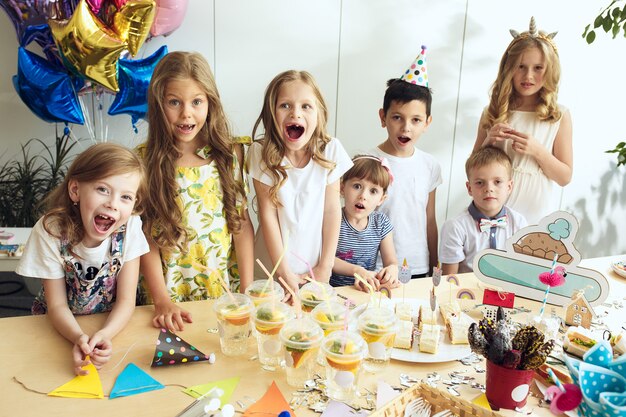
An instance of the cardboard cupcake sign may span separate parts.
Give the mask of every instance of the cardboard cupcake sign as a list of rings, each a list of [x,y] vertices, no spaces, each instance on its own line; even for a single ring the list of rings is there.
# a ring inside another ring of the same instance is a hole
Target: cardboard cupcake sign
[[[156,345],[154,357],[151,366],[153,367],[199,362],[209,360],[209,356],[199,351],[193,346],[168,330],[161,328]]]
[[[578,266],[581,259],[580,254],[573,244],[578,228],[578,221],[572,214],[562,211],[557,211],[543,218],[538,224],[521,229],[506,241],[505,250],[485,249],[477,254],[473,263],[474,274],[482,281],[514,293],[519,296],[543,302],[546,288],[537,278],[541,273],[559,266],[565,268],[567,275],[566,281],[563,285],[551,288],[548,303],[561,306],[567,304],[578,290],[585,287],[585,297],[592,306],[600,304],[608,297],[609,285],[607,280],[600,272]]]

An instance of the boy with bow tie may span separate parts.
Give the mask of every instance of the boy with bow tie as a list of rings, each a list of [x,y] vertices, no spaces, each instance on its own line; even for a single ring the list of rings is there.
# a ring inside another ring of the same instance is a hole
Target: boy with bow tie
[[[511,160],[501,149],[490,146],[486,146],[477,150],[467,160],[465,166],[467,178],[466,186],[469,194],[474,201],[457,217],[447,220],[442,227],[439,251],[439,258],[442,264],[443,274],[449,274],[471,272],[474,256],[480,251],[487,248],[504,250],[505,241],[518,230],[527,225],[526,219],[520,214],[504,205],[512,190],[513,185]]]

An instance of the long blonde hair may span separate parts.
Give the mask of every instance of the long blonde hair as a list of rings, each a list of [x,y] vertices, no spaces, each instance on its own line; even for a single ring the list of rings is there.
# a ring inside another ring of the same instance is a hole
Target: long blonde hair
[[[69,182],[73,180],[80,182],[95,182],[111,176],[132,173],[138,173],[140,177],[133,214],[141,214],[147,193],[146,188],[146,171],[140,158],[131,150],[121,145],[112,143],[99,143],[90,147],[77,156],[69,168],[63,182],[52,191],[43,202],[47,213],[43,216],[43,227],[50,235],[67,241],[69,251],[84,239],[84,228],[81,217],[79,206],[74,204],[69,195]]]
[[[161,248],[170,249],[175,247],[184,252],[187,238],[187,228],[184,223],[182,209],[176,202],[178,195],[178,187],[175,179],[176,171],[176,162],[181,155],[176,145],[175,136],[165,116],[164,101],[167,85],[170,81],[181,81],[194,80],[206,95],[208,102],[208,113],[206,122],[199,133],[203,142],[210,147],[210,156],[215,162],[223,195],[224,212],[228,229],[232,232],[240,231],[243,215],[237,208],[237,195],[245,202],[245,194],[242,182],[236,181],[233,171],[235,164],[235,149],[228,122],[222,106],[216,84],[208,62],[198,53],[177,51],[167,54],[157,65],[152,76],[148,92],[148,115],[149,129],[144,158],[149,169],[148,183],[150,197],[146,205],[144,227],[147,237],[153,239]]]
[[[334,169],[335,163],[324,158],[324,151],[331,138],[326,129],[328,117],[328,112],[326,104],[319,88],[312,75],[306,71],[287,70],[277,75],[270,83],[266,89],[262,109],[254,125],[252,136],[257,141],[263,143],[262,154],[262,161],[265,165],[267,172],[274,181],[269,191],[270,199],[277,208],[281,206],[278,196],[278,191],[287,179],[287,171],[281,164],[286,151],[282,132],[278,124],[276,116],[276,104],[281,87],[288,82],[301,81],[311,87],[317,100],[318,114],[317,126],[306,148],[313,161],[328,169]],[[256,139],[256,133],[262,123],[264,131],[260,138]]]
[[[544,39],[529,36],[513,40],[508,46],[501,59],[497,77],[492,87],[490,101],[486,117],[481,127],[487,129],[498,123],[506,123],[517,99],[517,94],[513,87],[513,77],[521,59],[522,54],[530,48],[538,48],[543,55],[545,62],[544,84],[539,93],[539,102],[534,111],[540,120],[552,122],[560,120],[561,114],[557,103],[558,89],[561,73],[559,58],[553,46]]]

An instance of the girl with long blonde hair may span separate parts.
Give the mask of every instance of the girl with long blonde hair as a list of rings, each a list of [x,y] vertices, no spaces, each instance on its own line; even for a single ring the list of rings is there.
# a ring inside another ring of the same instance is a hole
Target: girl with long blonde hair
[[[142,257],[141,266],[144,284],[141,288],[142,302],[153,302],[155,306],[153,325],[182,331],[184,321],[191,322],[191,314],[177,306],[175,302],[216,298],[223,294],[222,281],[228,283],[233,290],[243,290],[252,280],[253,258],[253,229],[247,214],[245,182],[242,169],[244,148],[232,137],[213,75],[207,62],[199,53],[171,52],[158,63],[152,76],[148,93],[148,140],[140,149],[148,170],[148,185],[150,192],[145,211],[145,230],[150,239],[150,253]]]

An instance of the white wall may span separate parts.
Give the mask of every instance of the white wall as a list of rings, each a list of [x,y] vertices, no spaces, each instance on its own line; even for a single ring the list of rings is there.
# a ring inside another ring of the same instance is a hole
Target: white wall
[[[285,69],[306,69],[314,74],[323,92],[330,110],[329,131],[340,138],[350,153],[372,148],[386,137],[377,117],[387,79],[399,76],[412,61],[423,43],[427,46],[430,85],[434,91],[433,124],[417,145],[435,156],[442,165],[444,182],[437,190],[437,215],[439,224],[468,204],[463,165],[473,145],[479,116],[488,99],[489,88],[494,79],[501,54],[510,40],[509,29],[526,30],[530,16],[534,14],[540,29],[559,32],[556,38],[563,68],[560,101],[571,109],[574,126],[574,177],[562,194],[562,208],[573,212],[581,222],[576,244],[585,258],[626,252],[626,238],[619,231],[626,216],[626,169],[615,169],[614,156],[603,153],[625,138],[620,121],[626,89],[622,76],[626,61],[626,40],[602,35],[590,46],[580,37],[585,25],[593,20],[600,9],[590,0],[502,2],[483,0],[449,0],[436,2],[421,0],[189,0],[189,8],[183,25],[168,37],[155,37],[146,44],[139,55],[145,57],[165,43],[170,50],[195,50],[204,54],[213,68],[224,104],[236,134],[249,134],[261,106],[264,89],[273,76]],[[20,144],[32,137],[52,139],[55,127],[40,120],[29,111],[14,91],[10,77],[16,73],[17,41],[13,28],[5,13],[0,13],[0,75],[0,161],[18,155]],[[138,135],[132,131],[129,116],[106,116],[106,108],[112,97],[105,97],[105,110],[94,115],[103,119],[102,133],[108,129],[108,139],[134,146],[145,138],[146,125],[140,121]],[[72,127],[77,138],[90,136],[84,127]],[[89,106],[92,99],[86,95],[83,99]]]

